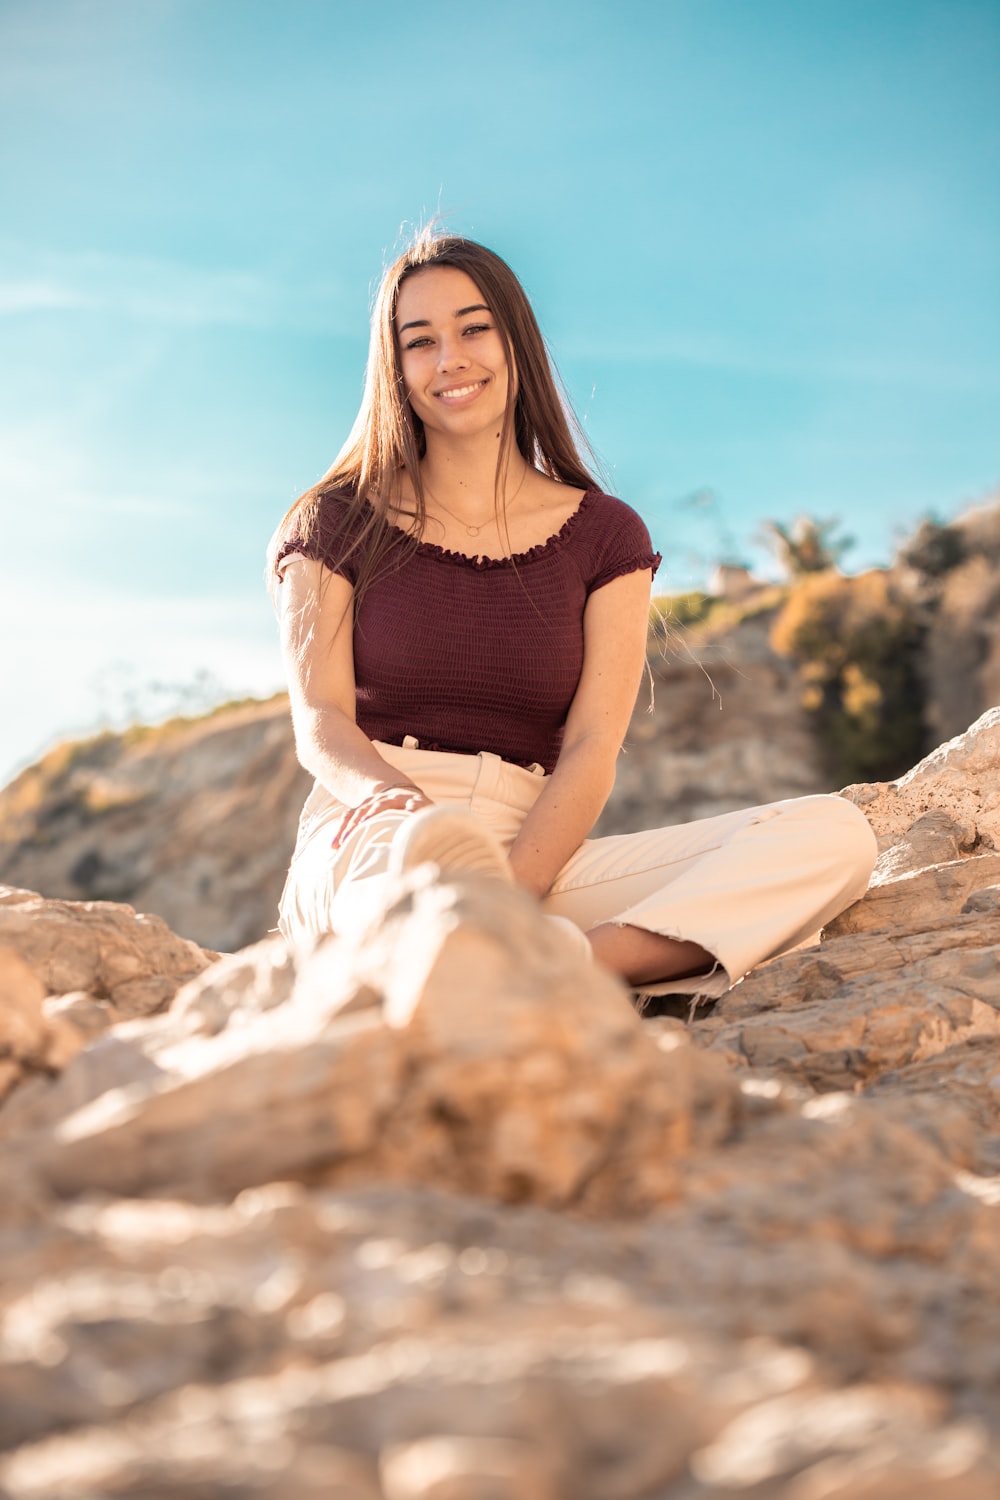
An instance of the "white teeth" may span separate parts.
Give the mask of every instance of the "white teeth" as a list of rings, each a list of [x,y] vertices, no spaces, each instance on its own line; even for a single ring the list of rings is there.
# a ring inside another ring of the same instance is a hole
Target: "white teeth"
[[[458,399],[477,391],[484,382],[478,382],[459,388],[455,388],[437,393],[439,399],[449,400],[450,399]]]

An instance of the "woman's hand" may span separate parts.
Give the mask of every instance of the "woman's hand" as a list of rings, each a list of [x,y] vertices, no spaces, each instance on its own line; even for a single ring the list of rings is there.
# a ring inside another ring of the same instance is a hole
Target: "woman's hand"
[[[354,830],[365,821],[385,811],[398,811],[412,813],[433,805],[432,800],[417,787],[411,783],[391,784],[382,783],[372,793],[356,806],[348,810],[338,827],[332,841],[332,849],[339,849]]]

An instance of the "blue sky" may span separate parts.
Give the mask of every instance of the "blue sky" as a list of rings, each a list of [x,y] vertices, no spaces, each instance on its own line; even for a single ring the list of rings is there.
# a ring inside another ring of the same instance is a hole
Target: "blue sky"
[[[665,558],[660,587],[692,587],[722,552],[767,565],[753,538],[762,519],[837,515],[858,543],[847,559],[854,568],[890,560],[895,541],[928,511],[947,517],[1000,483],[1000,5],[992,0],[626,0],[613,5],[514,0],[494,7],[306,0],[0,0],[0,606],[7,713],[0,735],[0,781],[59,735],[179,703],[281,686],[273,623],[261,581],[265,541],[287,504],[327,467],[349,426],[361,391],[370,289],[406,227],[440,210],[448,226],[494,246],[520,273],[613,489],[642,511]]]

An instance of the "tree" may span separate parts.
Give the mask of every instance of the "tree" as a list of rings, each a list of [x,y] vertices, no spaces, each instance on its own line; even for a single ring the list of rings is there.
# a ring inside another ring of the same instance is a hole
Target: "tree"
[[[838,567],[844,554],[854,545],[854,537],[835,535],[841,524],[837,518],[815,518],[801,514],[789,525],[773,520],[766,520],[761,527],[762,538],[774,553],[787,576],[794,578]]]
[[[886,572],[877,569],[849,578],[830,568],[795,582],[771,629],[771,644],[778,653],[796,661],[803,706],[815,726],[820,749],[831,777],[839,783],[895,779],[925,753],[924,690],[920,667],[924,631],[913,603]]]

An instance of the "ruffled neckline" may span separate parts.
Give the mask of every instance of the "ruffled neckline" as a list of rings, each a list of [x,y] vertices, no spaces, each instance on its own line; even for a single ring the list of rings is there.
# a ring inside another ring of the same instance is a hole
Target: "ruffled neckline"
[[[478,571],[521,566],[559,551],[569,538],[578,520],[601,492],[594,486],[584,492],[577,507],[567,518],[558,531],[545,540],[522,552],[500,557],[475,556],[443,547],[438,544],[422,540],[415,543],[410,539],[413,555],[428,557],[447,563],[471,568]],[[402,539],[409,539],[409,534],[391,523],[391,527]]]

